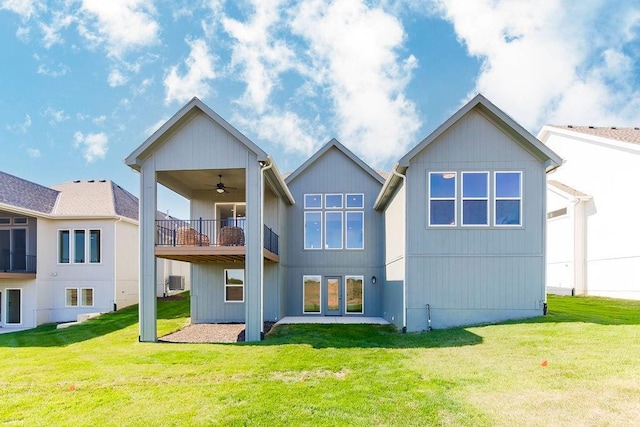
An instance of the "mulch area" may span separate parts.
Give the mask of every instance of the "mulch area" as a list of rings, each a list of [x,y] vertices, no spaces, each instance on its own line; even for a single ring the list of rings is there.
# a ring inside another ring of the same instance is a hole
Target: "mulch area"
[[[245,323],[225,323],[223,324],[192,324],[178,331],[159,338],[160,342],[185,343],[233,343],[245,341]],[[275,324],[275,322],[264,322],[264,329],[266,335]]]

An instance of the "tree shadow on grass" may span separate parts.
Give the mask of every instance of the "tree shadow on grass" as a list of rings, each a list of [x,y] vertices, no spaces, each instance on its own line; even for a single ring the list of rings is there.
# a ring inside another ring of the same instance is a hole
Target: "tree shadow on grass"
[[[285,324],[276,326],[266,335],[266,339],[258,343],[247,343],[243,345],[267,345],[306,344],[318,349],[325,348],[431,348],[456,347],[482,344],[482,337],[477,335],[462,328],[456,328],[416,333],[401,333],[392,325],[346,324]]]
[[[79,324],[62,329],[57,329],[57,324],[48,324],[32,329],[9,333],[0,334],[0,347],[62,347],[103,336],[126,328],[138,323],[138,304],[113,312],[107,313]],[[189,310],[189,293],[185,292],[169,298],[158,298],[158,319],[173,319],[188,316]],[[132,337],[133,340],[137,339],[137,328]]]

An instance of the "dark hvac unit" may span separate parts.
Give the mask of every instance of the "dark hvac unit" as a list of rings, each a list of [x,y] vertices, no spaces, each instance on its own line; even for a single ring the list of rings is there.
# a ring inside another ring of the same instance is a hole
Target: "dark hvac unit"
[[[184,276],[178,276],[170,275],[168,278],[168,290],[171,291],[180,291],[185,289],[185,280]]]

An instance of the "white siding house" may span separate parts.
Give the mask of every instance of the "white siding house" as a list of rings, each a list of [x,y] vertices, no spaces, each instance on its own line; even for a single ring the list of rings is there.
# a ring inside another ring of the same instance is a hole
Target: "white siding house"
[[[640,222],[636,221],[640,208],[640,199],[634,195],[633,189],[640,180],[640,129],[584,126],[545,126],[538,135],[541,140],[565,159],[563,166],[548,176],[548,252],[547,285],[550,292],[582,294],[634,299],[640,299],[640,245],[636,237],[640,235]]]

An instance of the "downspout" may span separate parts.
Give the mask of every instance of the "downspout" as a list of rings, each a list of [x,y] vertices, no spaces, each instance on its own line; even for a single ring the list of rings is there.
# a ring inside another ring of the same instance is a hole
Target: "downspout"
[[[262,205],[260,208],[260,224],[263,226],[260,232],[261,234],[261,243],[260,247],[261,251],[264,251],[264,204],[265,182],[265,172],[273,167],[274,163],[269,156],[261,169],[261,193]],[[261,253],[260,272],[260,315],[261,335],[264,335],[264,258]]]
[[[122,221],[122,217],[118,217],[114,224],[113,244],[114,248],[113,265],[114,292],[113,294],[114,298],[113,303],[113,311],[117,311],[117,267],[117,223]]]
[[[404,270],[403,291],[403,299],[402,297],[403,307],[402,311],[403,319],[403,332],[406,332],[407,326],[407,295],[406,291],[407,267],[407,226],[406,213],[407,211],[406,206],[408,198],[407,190],[406,185],[406,176],[397,172],[396,166],[391,171],[393,175],[400,178],[405,189],[405,213],[404,217],[405,225],[404,251],[404,260],[405,266]]]

